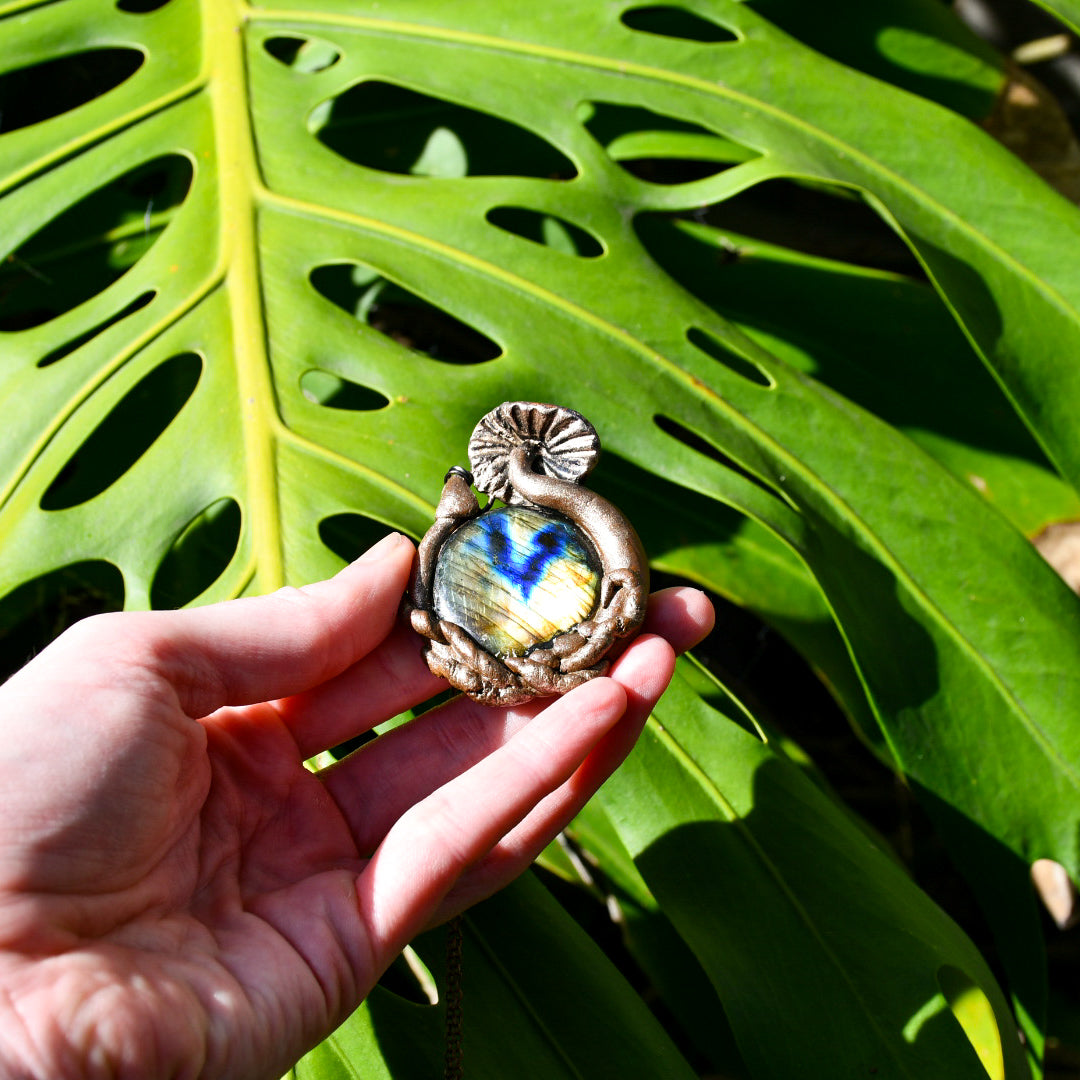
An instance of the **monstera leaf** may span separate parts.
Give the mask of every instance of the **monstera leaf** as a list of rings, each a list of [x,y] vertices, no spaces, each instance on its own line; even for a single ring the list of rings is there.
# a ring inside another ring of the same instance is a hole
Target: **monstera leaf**
[[[1068,26],[1075,30],[1080,31],[1080,6],[1073,0],[1036,0],[1042,7],[1056,15]]]
[[[1073,423],[1080,368],[1061,361],[1080,345],[1080,213],[957,112],[990,97],[998,75],[982,50],[913,47],[941,20],[929,7],[892,42],[889,65],[859,64],[909,87],[904,91],[812,50],[763,17],[799,29],[793,5],[696,0],[669,6],[551,1],[537,11],[498,0],[297,1],[286,9],[216,0],[18,1],[0,5],[0,229],[7,258],[0,269],[0,398],[7,432],[0,448],[0,616],[13,625],[59,582],[76,579],[126,607],[173,606],[253,593],[326,575],[387,526],[422,533],[447,466],[459,461],[476,418],[504,399],[552,400],[581,410],[598,428],[609,456],[597,480],[641,528],[655,563],[696,578],[774,622],[824,673],[854,719],[924,797],[959,856],[999,851],[1017,880],[1034,858],[1051,857],[1080,877],[1080,763],[1077,602],[1023,535],[1076,511],[1080,456]],[[830,203],[851,202],[854,191],[906,240],[933,286],[753,242],[716,223],[740,195],[795,182]],[[761,1012],[730,1013],[740,1045],[757,1045]],[[895,926],[924,913],[898,904]],[[904,1039],[888,1038],[901,1076]],[[941,934],[924,959],[942,964]],[[1010,1051],[999,1068],[1021,1075]]]
[[[752,1076],[933,1075],[948,1060],[948,1076],[978,1078],[1023,1075],[1026,1069],[1007,1006],[978,952],[892,861],[873,844],[804,776],[737,724],[738,711],[727,701],[726,714],[695,698],[678,678],[624,768],[604,787],[600,801],[681,939],[690,945],[719,992]],[[746,1038],[762,1010],[784,1016],[811,1035],[795,1045],[783,1038]],[[830,1028],[839,1002],[845,1019],[842,1039]],[[775,947],[779,940],[801,943],[793,953]],[[683,795],[677,804],[664,796],[675,788]],[[962,1024],[951,1022],[950,1005]]]

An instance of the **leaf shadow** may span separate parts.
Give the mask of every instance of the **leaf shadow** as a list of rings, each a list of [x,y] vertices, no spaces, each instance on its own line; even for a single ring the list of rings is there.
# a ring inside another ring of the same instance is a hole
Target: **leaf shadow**
[[[830,602],[838,622],[880,712],[893,718],[915,710],[935,698],[941,690],[938,654],[935,642],[911,609],[915,601],[899,585],[896,574],[881,561],[833,525],[805,510],[810,526],[803,555]]]
[[[866,4],[861,0],[841,0],[832,7],[830,20],[816,18],[812,7],[797,0],[754,0],[753,6],[759,14],[801,42],[839,62],[941,104],[965,116],[976,119],[986,118],[994,104],[994,90],[964,79],[980,61],[996,67],[1000,62],[990,47],[960,23],[945,5],[888,2],[883,13],[879,4]],[[937,40],[948,44],[959,76],[950,79],[938,59],[939,74],[926,64],[934,63],[925,43]]]
[[[723,317],[799,350],[805,360],[789,359],[820,381],[899,429],[933,432],[958,442],[1045,465],[1046,458],[942,301],[926,284],[889,275],[852,272],[848,263],[783,259],[783,248],[770,253],[741,248],[737,237],[725,247],[723,231],[713,234],[711,243],[683,223],[656,215],[639,216],[636,229],[649,252],[686,289]],[[919,240],[948,294],[966,298],[966,306],[977,311],[992,341],[1001,334],[1001,320],[988,289],[975,270]],[[842,330],[835,319],[843,311]]]
[[[959,969],[973,984],[994,991],[985,967],[946,914],[908,878],[890,853],[867,854],[864,834],[834,816],[823,815],[791,782],[791,765],[769,760],[754,772],[751,808],[731,821],[687,821],[662,833],[634,859],[666,916],[712,978],[750,1075],[785,1075],[824,1080],[841,1075],[949,1075],[957,1080],[988,1080],[973,1043],[942,998],[942,972]],[[997,1014],[1001,1039],[1015,1038],[1009,1016]],[[1020,1055],[1019,1043],[1006,1049],[1006,1060]],[[774,1037],[779,1024],[785,1039]]]
[[[1048,1004],[1048,970],[1042,917],[1032,884],[1030,864],[947,801],[921,784],[912,781],[911,786],[919,803],[923,806],[948,849],[950,857],[970,889],[970,896],[963,898],[970,904],[977,904],[992,936],[995,955],[988,956],[992,965],[999,970],[1010,994],[1019,1005],[1020,1026],[1030,1045],[1039,1046],[1046,1027]]]

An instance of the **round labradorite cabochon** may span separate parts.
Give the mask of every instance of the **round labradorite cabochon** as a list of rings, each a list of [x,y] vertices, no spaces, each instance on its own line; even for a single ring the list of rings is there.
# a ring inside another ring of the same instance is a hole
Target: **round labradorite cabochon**
[[[600,577],[597,559],[585,537],[571,523],[528,508],[509,506],[486,512],[461,526],[446,540],[438,556],[433,585],[433,605],[437,617],[459,626],[494,656],[524,655],[531,647],[544,643],[589,617],[595,608]]]

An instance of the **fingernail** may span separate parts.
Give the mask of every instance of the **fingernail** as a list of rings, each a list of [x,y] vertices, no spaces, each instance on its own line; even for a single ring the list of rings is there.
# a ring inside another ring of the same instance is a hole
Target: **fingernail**
[[[405,537],[400,533],[394,532],[382,538],[357,559],[357,562],[366,564],[378,562],[388,556]]]

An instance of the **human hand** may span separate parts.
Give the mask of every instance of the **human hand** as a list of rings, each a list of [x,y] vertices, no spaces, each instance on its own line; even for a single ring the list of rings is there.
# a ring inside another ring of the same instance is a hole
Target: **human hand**
[[[694,589],[668,590],[653,597],[645,630],[603,677],[564,696],[510,709],[489,709],[460,697],[383,736],[316,776],[302,762],[425,700],[445,686],[423,664],[416,636],[395,619],[414,551],[405,537],[389,536],[331,580],[266,596],[176,612],[110,614],[84,619],[0,688],[0,1075],[22,1078],[276,1077],[348,1016],[414,934],[495,891],[522,871],[624,758],[671,674],[674,652],[696,643],[712,623],[708,600]]]

